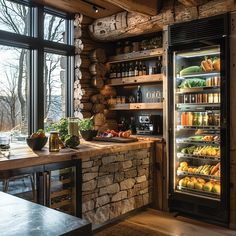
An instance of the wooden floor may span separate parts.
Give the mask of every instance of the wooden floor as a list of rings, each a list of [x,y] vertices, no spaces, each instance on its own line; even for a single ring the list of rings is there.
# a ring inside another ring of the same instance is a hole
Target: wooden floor
[[[167,213],[158,212],[154,210],[149,209],[118,223],[111,226],[93,235],[96,236],[236,236],[236,231],[231,230],[209,224],[204,223],[183,217],[174,217]]]

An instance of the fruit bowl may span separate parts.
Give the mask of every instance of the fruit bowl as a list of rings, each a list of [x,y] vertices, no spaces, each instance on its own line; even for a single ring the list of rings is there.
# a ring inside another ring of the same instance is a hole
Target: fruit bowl
[[[33,150],[41,150],[45,145],[47,143],[48,137],[34,137],[32,138],[27,138],[26,140],[29,147]]]

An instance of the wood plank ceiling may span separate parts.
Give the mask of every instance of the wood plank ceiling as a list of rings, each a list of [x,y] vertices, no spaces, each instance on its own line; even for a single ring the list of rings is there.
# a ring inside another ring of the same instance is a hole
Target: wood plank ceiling
[[[132,12],[137,12],[145,15],[152,16],[157,14],[158,7],[163,0],[148,0],[148,5],[146,0],[33,0],[36,2],[48,6],[55,8],[59,10],[64,11],[71,13],[81,13],[92,18],[97,19],[112,15],[116,13],[121,12],[125,10]],[[99,12],[94,12],[97,8]]]

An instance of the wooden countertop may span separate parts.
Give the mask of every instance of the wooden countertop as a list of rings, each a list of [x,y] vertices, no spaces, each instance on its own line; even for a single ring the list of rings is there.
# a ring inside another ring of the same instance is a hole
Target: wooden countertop
[[[33,151],[29,148],[27,146],[13,149],[9,152],[11,153],[9,157],[0,158],[0,171],[20,168],[33,166],[46,164],[66,161],[84,158],[113,153],[151,147],[153,141],[145,140],[141,140],[131,143],[121,143],[101,142],[95,141],[89,142],[85,141],[81,141],[81,143],[77,149],[68,149],[70,148],[63,149],[56,153],[49,152],[47,146],[40,151]]]
[[[0,234],[1,235],[11,236],[16,235],[46,235],[50,236],[63,235],[75,235],[88,236],[92,234],[91,224],[85,220],[63,213],[38,204],[33,203],[11,195],[1,192],[0,193]]]

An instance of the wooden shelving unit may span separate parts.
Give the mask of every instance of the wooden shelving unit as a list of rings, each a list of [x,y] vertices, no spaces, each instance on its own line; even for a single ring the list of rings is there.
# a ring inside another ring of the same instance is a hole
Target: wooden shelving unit
[[[108,83],[108,85],[113,86],[128,85],[137,84],[141,84],[157,82],[162,82],[163,80],[163,74],[154,74],[150,75],[147,75],[131,77],[128,77],[116,79],[110,79]]]
[[[155,49],[146,50],[142,51],[134,52],[112,56],[109,58],[108,63],[115,63],[128,61],[137,60],[141,60],[145,59],[152,58],[163,55],[163,48],[157,48]]]
[[[125,103],[123,104],[117,104],[113,106],[110,110],[162,110],[163,108],[163,103]]]

